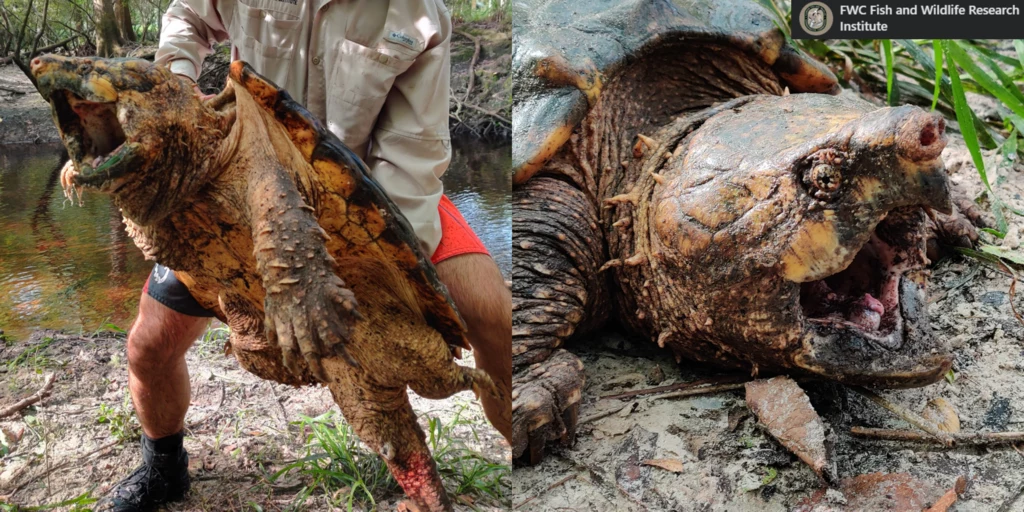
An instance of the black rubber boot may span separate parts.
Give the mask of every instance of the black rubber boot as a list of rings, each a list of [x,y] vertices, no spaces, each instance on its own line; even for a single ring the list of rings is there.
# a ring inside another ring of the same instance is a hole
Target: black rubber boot
[[[170,502],[182,500],[190,488],[190,481],[188,471],[188,455],[183,446],[183,432],[154,440],[142,434],[143,463],[135,471],[118,483],[100,503],[97,509],[102,511],[119,512],[146,512],[156,510],[159,506]]]

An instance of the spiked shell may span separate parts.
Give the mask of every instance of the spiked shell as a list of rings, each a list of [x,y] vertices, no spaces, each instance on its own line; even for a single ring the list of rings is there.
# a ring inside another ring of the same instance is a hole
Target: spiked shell
[[[293,143],[307,161],[319,174],[339,177],[346,185],[340,192],[347,203],[347,221],[363,226],[384,226],[375,242],[400,269],[415,289],[426,320],[452,346],[468,348],[464,333],[464,324],[445,286],[441,281],[409,223],[375,180],[371,177],[365,164],[314,116],[287,93],[255,72],[247,63],[237,61],[231,64],[229,78],[247,90],[261,107],[271,114],[286,129]]]
[[[766,63],[792,92],[835,93],[838,89],[836,78],[824,65],[805,56],[788,44],[769,13],[753,0],[602,0],[582,2],[578,0],[514,0],[513,7],[513,99],[513,179],[516,184],[523,183],[546,163],[568,139],[601,95],[603,86],[630,63],[643,58],[650,49],[668,40],[708,42],[735,47]]]

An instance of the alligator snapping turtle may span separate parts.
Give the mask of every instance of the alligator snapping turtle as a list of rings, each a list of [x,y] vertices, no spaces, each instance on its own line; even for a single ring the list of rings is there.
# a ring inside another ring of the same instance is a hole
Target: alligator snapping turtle
[[[539,461],[547,441],[572,442],[584,378],[582,361],[561,347],[568,338],[595,331],[613,317],[630,330],[689,360],[758,373],[808,374],[849,383],[896,387],[925,385],[938,379],[951,366],[949,348],[929,334],[925,304],[926,250],[937,225],[968,231],[962,218],[943,215],[952,212],[948,180],[940,154],[945,145],[943,118],[914,107],[878,108],[860,100],[838,97],[837,81],[828,69],[793,50],[755,1],[637,0],[586,4],[567,0],[522,0],[514,4],[515,40],[513,243],[513,457]]]
[[[232,327],[228,349],[244,367],[259,377],[293,385],[324,383],[361,439],[382,457],[406,493],[422,511],[452,509],[407,396],[407,386],[426,398],[443,398],[464,390],[497,393],[492,382],[484,372],[455,364],[454,359],[466,344],[461,319],[407,221],[369,175],[365,165],[305,109],[242,62],[233,62],[225,91],[204,103],[186,81],[147,61],[43,56],[31,63],[41,93],[49,102],[71,159],[61,178],[66,188],[87,187],[110,194],[122,211],[129,232],[146,257],[173,268],[198,301]]]

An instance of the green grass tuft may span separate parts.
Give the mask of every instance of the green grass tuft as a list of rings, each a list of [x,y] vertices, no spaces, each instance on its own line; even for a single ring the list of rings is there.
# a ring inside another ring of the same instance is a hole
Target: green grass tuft
[[[380,457],[361,443],[350,425],[333,410],[315,418],[305,417],[292,423],[309,432],[306,445],[306,456],[285,466],[270,477],[272,482],[287,474],[297,474],[311,481],[299,494],[295,505],[301,508],[302,504],[313,492],[323,493],[333,505],[351,511],[357,506],[368,506],[375,510],[377,500],[400,493],[401,489]],[[430,417],[428,424],[427,441],[449,494],[453,496],[471,496],[477,502],[493,502],[500,507],[507,504],[505,495],[510,485],[508,481],[511,471],[509,466],[493,462],[468,447],[454,435],[457,427],[469,427],[476,436],[474,425],[462,417],[463,410],[458,411],[451,422],[445,423]]]
[[[90,489],[84,493],[69,499],[54,503],[34,506],[23,506],[11,503],[0,502],[0,512],[31,512],[61,509],[65,509],[71,512],[90,512],[94,509],[90,505],[99,500],[91,495],[94,489]]]
[[[20,367],[28,368],[40,372],[45,368],[50,365],[51,361],[49,357],[44,352],[55,340],[51,337],[46,337],[39,343],[28,347],[13,359],[6,363],[7,372],[10,372]]]
[[[227,325],[215,320],[197,341],[198,349],[203,356],[223,355],[225,343],[229,339],[231,331]]]
[[[107,425],[111,435],[117,440],[122,443],[140,440],[141,433],[141,427],[134,411],[129,394],[125,391],[122,402],[119,406],[112,406],[105,404],[101,404],[97,413],[97,423]]]

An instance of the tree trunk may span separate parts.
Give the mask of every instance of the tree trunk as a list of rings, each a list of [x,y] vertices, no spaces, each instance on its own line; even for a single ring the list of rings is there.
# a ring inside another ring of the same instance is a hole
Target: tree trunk
[[[103,57],[113,57],[120,53],[123,42],[119,31],[114,9],[114,0],[93,0],[96,23],[96,51],[98,56]]]
[[[131,16],[127,0],[114,0],[114,9],[120,34],[123,41],[131,41],[133,42],[137,40],[133,27]]]

